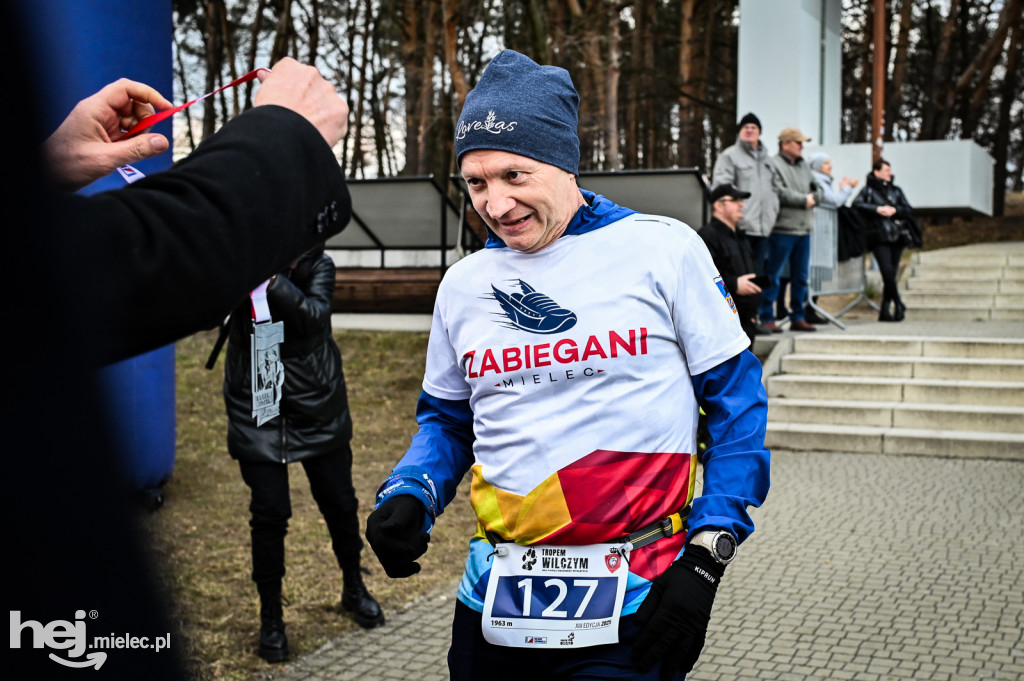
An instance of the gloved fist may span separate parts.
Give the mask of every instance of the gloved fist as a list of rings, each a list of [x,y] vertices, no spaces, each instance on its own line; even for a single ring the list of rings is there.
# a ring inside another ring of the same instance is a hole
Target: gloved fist
[[[654,580],[649,593],[637,611],[637,624],[643,629],[634,646],[632,659],[641,671],[648,671],[661,660],[662,665],[660,675],[661,681],[668,681],[680,673],[689,673],[696,662],[703,647],[716,590],[726,567],[713,559],[707,550],[699,546],[687,545],[682,556],[660,576]]]
[[[388,576],[392,578],[408,577],[419,572],[421,568],[415,560],[426,552],[430,537],[429,533],[422,531],[423,519],[426,512],[421,502],[411,495],[399,494],[386,501],[368,516],[366,530],[366,538]]]

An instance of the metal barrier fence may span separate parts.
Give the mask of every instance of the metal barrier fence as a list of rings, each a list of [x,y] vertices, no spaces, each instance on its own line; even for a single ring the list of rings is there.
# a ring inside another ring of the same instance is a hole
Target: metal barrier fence
[[[838,257],[838,245],[839,231],[837,210],[830,206],[818,206],[813,209],[815,222],[811,237],[810,269],[808,287],[808,305],[824,318],[841,329],[845,329],[845,325],[837,319],[862,301],[866,301],[874,308],[874,304],[865,294],[866,282],[865,259],[864,254],[839,262]],[[813,301],[814,297],[822,295],[843,295],[856,294],[856,298],[835,314],[826,312]]]

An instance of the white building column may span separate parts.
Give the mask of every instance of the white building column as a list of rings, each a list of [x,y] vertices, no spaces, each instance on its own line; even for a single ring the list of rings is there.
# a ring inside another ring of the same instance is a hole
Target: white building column
[[[817,144],[831,145],[840,143],[841,91],[841,0],[741,0],[738,57],[737,119],[751,111],[762,121],[762,139],[770,151],[776,152],[778,132],[787,127],[798,127]]]

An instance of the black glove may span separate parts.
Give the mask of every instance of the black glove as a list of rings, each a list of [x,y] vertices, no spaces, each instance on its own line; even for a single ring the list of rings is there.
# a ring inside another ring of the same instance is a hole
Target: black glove
[[[426,511],[422,503],[411,495],[399,494],[386,501],[368,516],[366,530],[366,538],[388,576],[392,578],[408,577],[419,572],[421,568],[415,560],[426,552],[430,534],[421,530]]]
[[[636,622],[643,629],[634,646],[632,659],[641,671],[649,671],[659,660],[662,664],[660,678],[664,681],[674,678],[677,673],[689,673],[696,662],[703,647],[717,587],[726,567],[714,560],[705,548],[693,545],[687,545],[682,556],[661,575],[654,580],[649,593],[637,611]]]

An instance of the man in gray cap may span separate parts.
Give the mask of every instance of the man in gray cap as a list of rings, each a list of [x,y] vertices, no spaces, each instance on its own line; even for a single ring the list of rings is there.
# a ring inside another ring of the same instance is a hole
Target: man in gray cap
[[[478,521],[459,591],[448,659],[451,679],[520,679],[525,671],[534,679],[606,678],[681,679],[693,666],[702,648],[717,586],[738,545],[754,529],[747,507],[761,505],[768,491],[769,452],[764,448],[766,405],[758,360],[750,353],[732,301],[702,241],[690,227],[672,219],[638,213],[578,187],[577,95],[568,73],[506,49],[494,58],[467,99],[456,129],[456,156],[472,202],[489,230],[486,247],[451,266],[438,290],[417,417],[419,428],[407,453],[378,490],[376,508],[367,521],[367,539],[391,578],[418,573],[431,528],[467,472],[472,476],[470,499]],[[703,494],[695,498],[697,406],[704,406],[715,445],[704,453]]]
[[[776,321],[776,305],[784,303],[784,285],[779,284],[784,267],[789,266],[789,288],[790,330],[804,332],[817,330],[806,319],[806,302],[808,290],[810,257],[810,237],[814,224],[813,208],[823,200],[823,190],[815,181],[810,168],[802,156],[804,143],[811,140],[798,129],[790,126],[779,133],[779,152],[773,159],[782,183],[779,193],[781,208],[768,242],[767,265],[768,286],[762,292],[759,315],[762,326],[773,333],[781,330]]]

